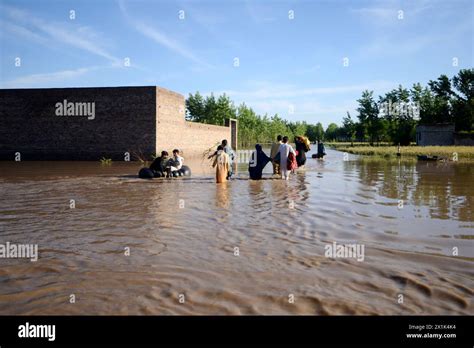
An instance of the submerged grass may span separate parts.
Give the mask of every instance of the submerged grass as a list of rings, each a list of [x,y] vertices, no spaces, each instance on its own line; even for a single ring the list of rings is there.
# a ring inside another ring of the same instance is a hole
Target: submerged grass
[[[103,165],[111,165],[112,163],[112,159],[103,157],[100,159],[100,163]]]
[[[365,147],[370,146],[369,143],[365,142],[352,142],[354,143],[348,142],[328,142],[324,145],[337,149],[338,149],[342,147]],[[382,147],[389,146],[393,143],[383,142],[379,142],[381,143],[376,143],[372,146],[377,147]],[[414,143],[410,144],[413,145],[417,145]]]
[[[474,146],[402,146],[400,149],[401,157],[409,157],[416,158],[417,155],[423,155],[444,157],[448,160],[456,160],[456,156],[458,161],[474,161]],[[393,157],[397,157],[398,147],[396,146],[356,146],[352,147],[350,146],[338,146],[335,148],[339,151],[360,155],[369,156],[377,156],[389,158]]]

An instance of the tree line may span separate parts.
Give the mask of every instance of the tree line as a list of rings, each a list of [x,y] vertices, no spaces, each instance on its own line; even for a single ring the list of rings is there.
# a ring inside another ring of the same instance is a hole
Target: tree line
[[[438,79],[429,81],[426,87],[417,82],[409,89],[400,86],[375,99],[373,91],[364,90],[358,100],[357,115],[355,119],[347,112],[341,126],[331,122],[325,130],[320,122],[312,125],[304,121],[296,122],[286,120],[277,115],[259,115],[250,107],[243,103],[237,106],[233,102],[227,95],[214,96],[214,94],[204,97],[198,92],[189,95],[186,101],[186,120],[210,124],[223,125],[228,118],[238,119],[238,137],[239,147],[248,147],[258,143],[268,143],[273,141],[278,134],[287,135],[292,139],[295,135],[305,135],[312,141],[320,140],[331,141],[357,141],[373,143],[385,142],[406,145],[415,140],[415,128],[417,124],[454,123],[457,132],[474,132],[474,69],[463,69],[451,79],[442,74]]]
[[[262,116],[257,114],[252,108],[243,103],[237,106],[232,102],[228,96],[224,94],[217,97],[212,94],[204,98],[198,91],[194,94],[190,94],[186,101],[186,120],[203,123],[219,125],[224,125],[226,119],[231,118],[238,120],[238,147],[249,147],[259,143],[263,144],[272,142],[279,134],[288,136],[291,138],[297,135],[308,135],[310,127],[306,122],[290,122],[282,118],[277,114],[270,116],[266,114]],[[321,133],[325,132],[319,123]]]

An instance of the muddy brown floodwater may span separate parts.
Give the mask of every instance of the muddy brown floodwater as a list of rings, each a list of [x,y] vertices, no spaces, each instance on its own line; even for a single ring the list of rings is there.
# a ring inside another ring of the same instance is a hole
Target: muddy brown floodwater
[[[474,280],[474,163],[424,163],[411,161],[360,159],[353,155],[345,162],[342,153],[329,150],[325,161],[309,159],[306,167],[287,182],[270,178],[271,164],[267,166],[263,181],[249,181],[244,165],[240,165],[238,177],[227,184],[215,184],[212,170],[198,160],[188,162],[194,172],[192,178],[143,180],[135,177],[140,165],[136,163],[113,163],[110,167],[90,162],[0,162],[0,243],[38,244],[39,258],[36,263],[26,259],[0,259],[0,314],[158,314],[389,314],[474,314],[472,302]],[[363,262],[353,258],[327,258],[324,247],[333,243],[364,245]],[[71,199],[75,200],[75,209],[70,208]],[[70,303],[71,294],[75,294],[75,303]]]

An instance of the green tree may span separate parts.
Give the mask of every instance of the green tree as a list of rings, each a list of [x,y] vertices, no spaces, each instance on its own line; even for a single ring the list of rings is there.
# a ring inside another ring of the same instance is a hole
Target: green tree
[[[347,112],[347,116],[343,118],[343,124],[342,131],[344,135],[345,138],[350,140],[351,142],[351,146],[353,146],[353,142],[355,141],[356,137],[356,125],[354,121],[352,119],[349,112]]]
[[[458,75],[454,76],[452,80],[453,90],[454,97],[452,101],[452,112],[455,125],[457,131],[474,131],[474,69],[463,69],[459,71]]]
[[[289,133],[289,130],[284,120],[277,115],[279,114],[275,114],[270,120],[270,126],[269,124],[270,130],[271,128],[270,135],[271,141],[274,141],[278,135],[285,135]]]
[[[334,123],[330,123],[327,128],[325,134],[325,139],[328,141],[336,141],[339,133],[339,129],[338,125]]]
[[[306,135],[311,142],[315,142],[316,140],[321,139],[322,134],[324,134],[324,131],[321,124],[319,123],[317,124],[308,124],[307,126]]]
[[[229,97],[224,94],[217,98],[212,115],[208,116],[211,121],[209,123],[220,125],[224,125],[226,119],[232,118],[236,118],[236,110],[232,102]]]
[[[325,132],[323,127],[321,123],[319,121],[316,125],[316,140],[324,140]]]
[[[237,109],[238,131],[238,135],[239,143],[240,147],[247,147],[252,145],[257,142],[256,131],[258,121],[257,116],[253,110],[245,105],[245,103],[241,103]]]
[[[305,136],[307,131],[307,126],[306,122],[289,122],[288,125],[291,131],[291,137],[288,133],[288,135],[292,141],[294,136]]]
[[[383,118],[386,120],[382,124],[382,128],[387,128],[387,131],[389,138],[394,144],[409,145],[412,140],[414,140],[414,131],[416,123],[414,119],[414,114],[411,108],[412,104],[410,101],[410,92],[399,84],[399,87],[387,93],[383,97],[379,97],[379,101],[382,109],[383,104]],[[383,126],[385,122],[386,126]]]
[[[371,144],[375,141],[379,141],[379,133],[381,126],[379,119],[378,113],[379,113],[378,107],[373,97],[373,91],[366,90],[362,92],[362,97],[356,101],[360,104],[357,110],[359,113],[359,119],[363,127],[362,129],[365,134],[363,134],[364,138],[370,140]]]
[[[205,100],[204,104],[205,108],[204,113],[204,120],[200,122],[204,123],[215,124],[216,124],[214,115],[215,115],[217,107],[217,103],[214,95],[211,92],[211,95],[206,97]]]
[[[204,122],[205,118],[205,100],[198,91],[194,95],[190,93],[188,98],[186,100],[186,119],[193,121],[200,122]]]
[[[449,79],[446,75],[441,75],[436,81],[430,80],[428,84],[431,90],[434,95],[433,123],[450,123],[453,121],[451,113],[451,106],[450,102],[453,95],[453,92],[451,88],[451,83]]]
[[[411,100],[418,109],[417,111],[420,124],[429,124],[434,123],[434,116],[435,112],[434,101],[434,96],[431,91],[428,87],[422,87],[420,83],[415,83],[410,91]]]

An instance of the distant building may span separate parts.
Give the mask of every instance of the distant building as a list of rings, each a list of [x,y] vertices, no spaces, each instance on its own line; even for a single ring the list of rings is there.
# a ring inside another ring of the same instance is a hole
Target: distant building
[[[421,146],[438,145],[454,145],[455,139],[455,124],[434,124],[432,125],[418,125],[416,128],[416,141],[417,145]]]
[[[455,133],[454,143],[455,145],[464,146],[474,146],[474,133],[470,132],[471,133]]]

